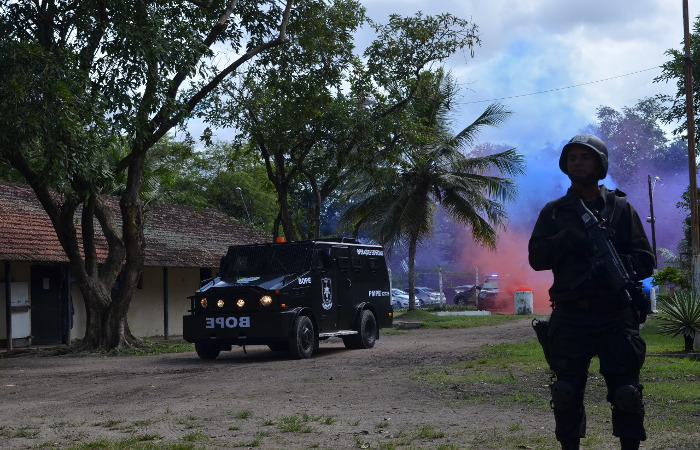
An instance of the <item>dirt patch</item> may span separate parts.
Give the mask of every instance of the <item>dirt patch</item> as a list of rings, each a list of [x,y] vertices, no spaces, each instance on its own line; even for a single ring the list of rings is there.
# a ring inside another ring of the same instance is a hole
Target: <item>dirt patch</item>
[[[346,350],[339,339],[325,341],[310,360],[291,360],[285,355],[259,346],[222,353],[215,361],[201,361],[194,352],[145,357],[61,356],[25,356],[0,359],[0,448],[13,448],[47,445],[63,448],[104,439],[114,442],[130,440],[159,445],[191,443],[195,448],[251,447],[266,448],[390,448],[405,445],[411,448],[494,448],[477,444],[488,441],[488,433],[502,436],[517,431],[535,430],[540,436],[550,436],[554,427],[550,411],[540,408],[532,411],[498,399],[508,392],[487,392],[496,400],[476,403],[469,401],[469,395],[483,394],[480,386],[442,386],[422,382],[414,375],[424,369],[472,358],[482,345],[518,341],[535,337],[528,318],[490,327],[454,330],[418,329],[395,335],[382,335],[373,350]],[[545,373],[533,391],[546,396]],[[534,448],[519,442],[511,448]]]

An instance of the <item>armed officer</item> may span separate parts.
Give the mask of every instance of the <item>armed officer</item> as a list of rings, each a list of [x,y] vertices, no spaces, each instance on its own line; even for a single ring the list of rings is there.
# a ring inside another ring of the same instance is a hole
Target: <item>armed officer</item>
[[[547,203],[541,211],[529,242],[529,263],[534,270],[553,270],[553,283],[549,291],[553,310],[550,318],[544,345],[548,362],[555,376],[551,385],[551,403],[556,423],[555,434],[563,449],[578,449],[580,440],[585,436],[586,416],[583,399],[591,358],[597,355],[607,388],[607,400],[611,403],[613,434],[620,439],[622,449],[637,449],[641,441],[646,440],[640,371],[645,358],[646,344],[639,334],[639,319],[625,291],[615,291],[599,264],[594,264],[596,251],[586,231],[577,203],[582,199],[586,207],[595,214],[599,222],[609,227],[612,243],[631,278],[636,281],[651,276],[655,259],[638,214],[620,190],[611,191],[597,182],[606,177],[608,166],[608,150],[603,141],[591,134],[581,134],[572,138],[563,148],[558,165],[572,182],[565,196]]]

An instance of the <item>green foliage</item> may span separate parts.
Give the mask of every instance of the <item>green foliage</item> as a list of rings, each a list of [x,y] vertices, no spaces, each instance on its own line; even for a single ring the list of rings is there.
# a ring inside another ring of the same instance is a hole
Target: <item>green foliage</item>
[[[673,337],[684,336],[685,351],[692,351],[693,347],[693,339],[700,331],[700,296],[694,290],[681,290],[657,304],[660,313],[657,320],[662,324],[658,327],[660,333],[669,335]]]
[[[667,266],[653,275],[653,283],[658,286],[672,285],[684,290],[690,290],[692,286],[692,273],[688,270],[680,270],[672,266]]]
[[[673,132],[678,135],[687,135],[686,111],[685,74],[685,53],[683,48],[679,49],[669,49],[664,53],[670,59],[662,65],[662,74],[655,78],[654,82],[667,82],[675,81],[677,89],[674,95],[657,95],[661,102],[670,105],[665,111],[662,116],[665,123],[677,125]],[[700,15],[692,25],[690,40],[690,55],[693,74],[700,73]],[[700,137],[700,124],[699,105],[695,104],[695,117],[696,143]],[[693,93],[696,98],[700,92],[700,81],[697,76],[693,76]],[[683,41],[679,44],[683,47]]]
[[[168,185],[164,199],[170,202],[198,207],[209,207],[221,211],[234,218],[271,233],[273,222],[277,214],[276,197],[273,187],[268,180],[264,165],[257,155],[252,154],[249,147],[241,147],[226,143],[215,143],[198,152],[191,153],[177,168],[172,177],[172,183]]]

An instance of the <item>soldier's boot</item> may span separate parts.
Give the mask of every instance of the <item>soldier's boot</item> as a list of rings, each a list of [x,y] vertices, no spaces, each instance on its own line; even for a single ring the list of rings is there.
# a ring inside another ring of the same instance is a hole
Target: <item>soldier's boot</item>
[[[640,441],[635,439],[623,438],[621,439],[620,440],[621,446],[621,450],[638,450],[640,445]]]
[[[574,440],[560,441],[561,446],[562,450],[579,450],[579,445],[580,441],[578,438]]]

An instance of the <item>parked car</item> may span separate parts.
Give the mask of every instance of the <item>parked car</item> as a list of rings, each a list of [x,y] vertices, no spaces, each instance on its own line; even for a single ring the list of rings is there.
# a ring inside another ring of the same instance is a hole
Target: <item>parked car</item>
[[[407,308],[409,305],[409,297],[408,293],[400,289],[392,288],[391,292],[392,304],[394,309],[403,308]]]
[[[478,295],[477,305],[479,310],[488,310],[495,307],[501,297],[501,291],[500,287],[501,283],[501,279],[496,275],[492,275],[485,278]]]
[[[454,305],[469,305],[476,306],[477,300],[478,291],[478,287],[474,285],[463,285],[455,287],[455,295],[453,301]]]
[[[445,301],[445,297],[444,294],[440,294],[427,287],[415,287],[415,294],[417,306],[421,307],[434,305],[439,304],[443,301]]]

